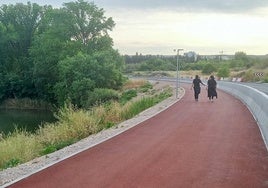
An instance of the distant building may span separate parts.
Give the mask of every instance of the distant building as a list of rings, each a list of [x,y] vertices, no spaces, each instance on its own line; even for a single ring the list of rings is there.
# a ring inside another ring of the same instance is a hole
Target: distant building
[[[184,53],[185,60],[188,62],[196,62],[197,60],[198,55],[194,52],[192,51]]]
[[[234,59],[234,56],[232,55],[221,55],[221,60],[229,60]]]
[[[211,60],[222,61],[220,60],[225,61],[234,59],[234,55],[226,55],[222,54],[224,55],[203,55],[199,56],[200,59],[205,60]]]

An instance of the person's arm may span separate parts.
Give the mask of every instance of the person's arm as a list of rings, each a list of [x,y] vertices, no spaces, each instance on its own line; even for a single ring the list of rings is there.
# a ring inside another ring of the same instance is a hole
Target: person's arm
[[[200,79],[200,83],[205,86],[207,85],[205,84],[204,84]]]

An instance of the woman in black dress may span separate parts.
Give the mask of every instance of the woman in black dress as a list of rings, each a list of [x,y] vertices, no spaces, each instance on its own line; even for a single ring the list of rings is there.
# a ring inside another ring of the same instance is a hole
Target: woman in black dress
[[[212,75],[211,75],[207,83],[208,87],[208,97],[211,102],[213,102],[213,98],[216,97],[217,99],[217,90],[216,92],[217,82],[215,80],[214,76]]]
[[[198,75],[196,75],[194,81],[193,79],[192,88],[194,88],[194,96],[196,101],[198,101],[198,97],[201,91],[201,89],[200,84],[204,85],[206,84],[203,84],[201,80]]]

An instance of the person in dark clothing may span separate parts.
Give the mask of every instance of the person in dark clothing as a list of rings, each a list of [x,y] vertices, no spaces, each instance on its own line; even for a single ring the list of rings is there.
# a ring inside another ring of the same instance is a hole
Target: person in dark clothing
[[[194,81],[193,79],[192,87],[190,88],[194,88],[194,97],[197,102],[198,100],[199,95],[201,91],[201,89],[200,84],[204,85],[205,87],[205,85],[201,80],[198,75],[196,75]]]
[[[211,102],[213,102],[213,98],[216,97],[217,99],[217,96],[218,98],[216,89],[217,85],[217,81],[216,83],[215,79],[213,75],[211,75],[207,83],[207,85],[208,97]]]

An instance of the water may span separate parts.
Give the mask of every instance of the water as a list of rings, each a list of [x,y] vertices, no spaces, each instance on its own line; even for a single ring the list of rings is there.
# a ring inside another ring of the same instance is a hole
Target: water
[[[42,123],[47,122],[52,122],[56,121],[55,117],[54,117],[52,112],[43,110],[0,110],[0,132],[4,132],[2,133],[7,134],[10,132],[13,132],[15,128],[16,127],[20,129],[24,129],[30,132],[33,132],[37,130]]]

